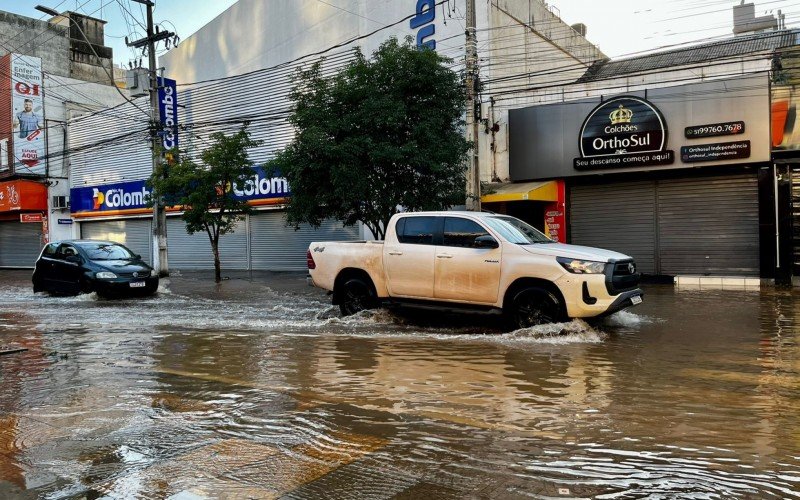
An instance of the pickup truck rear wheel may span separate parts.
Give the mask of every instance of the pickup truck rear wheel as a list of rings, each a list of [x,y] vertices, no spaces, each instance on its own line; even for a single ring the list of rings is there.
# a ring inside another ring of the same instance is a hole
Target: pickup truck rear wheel
[[[514,298],[507,315],[512,327],[517,329],[526,328],[549,323],[558,322],[561,318],[561,305],[554,294],[542,288],[531,287],[521,290]]]
[[[352,315],[364,310],[371,309],[376,307],[376,301],[375,294],[372,288],[369,284],[358,278],[350,278],[341,285],[342,289],[340,295],[339,307],[342,315],[347,316]]]

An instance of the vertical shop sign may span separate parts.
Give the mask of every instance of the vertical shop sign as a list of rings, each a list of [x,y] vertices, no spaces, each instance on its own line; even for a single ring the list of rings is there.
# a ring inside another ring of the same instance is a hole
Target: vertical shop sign
[[[566,193],[565,182],[562,180],[556,180],[558,201],[549,203],[545,207],[545,222],[544,226],[546,236],[561,243],[566,243]]]
[[[177,88],[175,80],[159,77],[158,80],[158,93],[159,113],[161,126],[162,144],[163,150],[165,155],[172,155],[178,152],[178,127],[177,104]]]
[[[12,162],[16,173],[25,174],[45,175],[45,138],[43,85],[41,59],[37,57],[9,54],[10,58],[12,127]]]

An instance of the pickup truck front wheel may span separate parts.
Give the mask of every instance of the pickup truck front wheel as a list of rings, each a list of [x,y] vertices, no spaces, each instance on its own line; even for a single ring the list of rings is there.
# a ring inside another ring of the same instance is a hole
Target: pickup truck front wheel
[[[508,318],[513,328],[517,329],[528,328],[539,325],[556,322],[561,319],[561,305],[555,295],[547,290],[541,288],[531,287],[522,290],[515,295],[508,313]]]
[[[358,278],[350,278],[343,283],[339,292],[339,307],[342,315],[347,316],[352,315],[364,310],[376,308],[377,302],[373,289],[369,284]]]

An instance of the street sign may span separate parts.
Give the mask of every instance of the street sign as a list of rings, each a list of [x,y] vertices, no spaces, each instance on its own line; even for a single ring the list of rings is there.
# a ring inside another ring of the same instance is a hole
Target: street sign
[[[73,219],[58,219],[58,224],[66,225],[70,225],[73,224]]]

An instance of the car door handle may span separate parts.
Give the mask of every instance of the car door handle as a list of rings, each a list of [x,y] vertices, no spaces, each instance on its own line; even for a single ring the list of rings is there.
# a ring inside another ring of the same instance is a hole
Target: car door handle
[[[437,255],[437,258],[444,259],[449,259],[453,257],[452,255],[448,254],[441,254]]]
[[[403,252],[395,251],[388,251],[389,255],[393,255],[396,256],[403,255]]]

